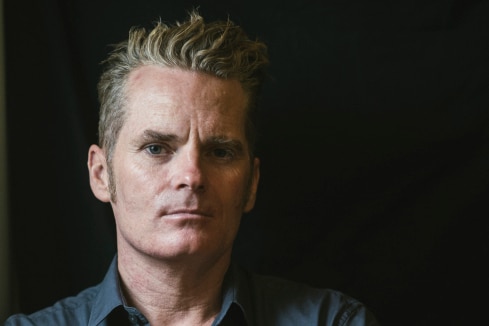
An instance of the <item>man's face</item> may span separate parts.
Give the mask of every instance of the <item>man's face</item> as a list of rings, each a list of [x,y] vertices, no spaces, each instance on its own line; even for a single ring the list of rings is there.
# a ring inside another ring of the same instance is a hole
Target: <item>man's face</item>
[[[103,175],[107,183],[110,174],[116,193],[111,203],[116,221],[119,250],[128,250],[160,259],[176,259],[184,257],[228,257],[239,226],[242,213],[251,210],[254,204],[259,175],[259,161],[250,162],[247,142],[245,136],[245,125],[247,98],[238,81],[221,79],[205,74],[155,66],[145,66],[137,69],[130,74],[126,90],[127,99],[125,124],[122,128],[115,148],[111,165]],[[98,198],[107,201],[109,197],[108,191]]]

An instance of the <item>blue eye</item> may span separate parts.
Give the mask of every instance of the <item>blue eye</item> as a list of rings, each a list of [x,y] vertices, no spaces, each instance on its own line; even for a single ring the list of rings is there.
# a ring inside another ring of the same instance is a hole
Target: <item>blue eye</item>
[[[157,155],[162,153],[162,147],[158,145],[150,145],[147,147],[147,151],[151,154]]]

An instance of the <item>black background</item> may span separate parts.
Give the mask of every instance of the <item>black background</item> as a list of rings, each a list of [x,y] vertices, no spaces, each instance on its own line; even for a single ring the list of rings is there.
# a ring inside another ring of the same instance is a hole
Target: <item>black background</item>
[[[259,155],[262,161],[262,176],[256,209],[244,218],[235,251],[236,259],[253,270],[343,291],[368,305],[383,325],[465,325],[480,319],[486,309],[488,241],[489,121],[489,1],[352,1],[158,1],[4,0],[6,43],[8,150],[13,287],[11,311],[30,313],[100,281],[115,251],[114,227],[109,206],[98,202],[89,190],[86,162],[87,147],[96,141],[97,108],[96,87],[100,66],[112,44],[125,39],[130,25],[149,26],[160,17],[165,23],[185,19],[186,11],[198,3],[206,20],[230,18],[245,28],[250,35],[268,43],[272,65],[264,96]]]

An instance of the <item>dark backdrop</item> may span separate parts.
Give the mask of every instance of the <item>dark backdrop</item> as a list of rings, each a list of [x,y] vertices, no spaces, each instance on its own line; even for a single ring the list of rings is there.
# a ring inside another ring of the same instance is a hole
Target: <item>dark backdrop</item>
[[[486,305],[481,296],[487,291],[488,223],[489,148],[488,144],[489,74],[489,1],[452,0],[424,1],[227,1],[201,2],[201,12],[210,19],[230,17],[270,46],[272,79],[265,90],[261,140],[262,180],[256,209],[245,218],[236,245],[236,259],[256,271],[338,289],[363,301],[374,311],[384,325],[461,325],[476,321]],[[96,141],[97,109],[96,86],[101,61],[110,49],[107,45],[124,39],[131,25],[149,26],[159,17],[168,22],[184,18],[194,1],[159,1],[5,0],[10,205],[13,285],[11,312],[32,312],[100,281],[115,251],[114,227],[109,206],[99,203],[89,191],[86,163],[87,146]]]

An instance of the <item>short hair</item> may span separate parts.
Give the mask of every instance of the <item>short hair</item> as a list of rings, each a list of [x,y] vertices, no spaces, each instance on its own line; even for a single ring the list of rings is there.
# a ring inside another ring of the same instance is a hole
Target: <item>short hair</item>
[[[148,65],[155,65],[178,68],[206,73],[225,79],[238,79],[248,97],[247,118],[245,129],[251,157],[253,154],[256,137],[256,108],[268,61],[267,47],[264,43],[257,40],[251,40],[241,27],[229,20],[206,23],[195,9],[189,12],[188,20],[171,25],[167,25],[160,21],[148,32],[142,27],[134,27],[130,29],[128,40],[115,45],[114,49],[103,63],[106,67],[101,76],[98,85],[98,92],[100,104],[99,127],[98,132],[99,144],[105,151],[110,163],[117,139],[125,120],[125,88],[130,72],[141,66]]]

